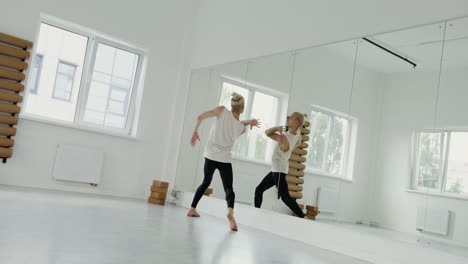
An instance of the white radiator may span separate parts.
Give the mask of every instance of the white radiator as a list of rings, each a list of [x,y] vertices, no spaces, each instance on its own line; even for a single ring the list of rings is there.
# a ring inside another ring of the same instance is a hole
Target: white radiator
[[[53,172],[53,177],[57,180],[71,181],[76,182],[89,183],[95,185],[99,184],[101,176],[104,157],[104,152],[71,145],[58,145],[56,153],[56,157]]]
[[[450,213],[449,210],[439,209],[435,209],[420,207],[417,208],[416,230],[421,231],[428,232],[443,235],[448,235]]]
[[[327,214],[336,214],[338,207],[338,200],[339,194],[337,189],[333,189],[321,187],[318,188],[317,199],[317,205],[319,208],[320,214],[324,213]]]

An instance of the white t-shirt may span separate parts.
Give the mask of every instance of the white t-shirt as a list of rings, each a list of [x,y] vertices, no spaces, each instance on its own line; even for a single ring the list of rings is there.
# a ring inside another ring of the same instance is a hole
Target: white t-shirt
[[[231,151],[235,140],[244,132],[245,126],[238,120],[236,120],[230,111],[224,107],[224,108],[219,118],[217,118],[215,123],[211,129],[209,138],[205,148],[204,155],[208,159],[220,162],[227,163],[231,163],[232,157]]]
[[[288,140],[289,144],[289,150],[285,152],[284,152],[280,149],[280,145],[278,142],[274,150],[272,158],[272,172],[281,172],[287,174],[288,172],[288,162],[292,152],[296,146],[297,142],[301,140],[301,136],[300,131],[296,131],[296,135],[293,134],[289,131],[285,133],[285,135]]]

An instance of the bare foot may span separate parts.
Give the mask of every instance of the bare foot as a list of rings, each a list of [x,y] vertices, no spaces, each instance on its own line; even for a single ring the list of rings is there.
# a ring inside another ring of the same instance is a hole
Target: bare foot
[[[198,213],[195,208],[190,208],[188,212],[187,211],[187,216],[190,217],[200,217],[200,215]]]
[[[233,231],[238,231],[238,228],[233,214],[233,210],[231,209],[229,209],[227,216],[228,219],[230,223],[230,229]]]

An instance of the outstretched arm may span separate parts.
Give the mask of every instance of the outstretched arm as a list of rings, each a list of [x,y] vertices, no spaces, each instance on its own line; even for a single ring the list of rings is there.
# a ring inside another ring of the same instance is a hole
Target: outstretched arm
[[[284,152],[288,151],[290,147],[289,144],[289,142],[287,138],[284,134],[284,128],[281,126],[277,126],[279,127],[273,127],[265,131],[265,134],[272,139],[278,142],[280,146],[280,149]]]
[[[259,128],[261,124],[259,120],[257,119],[248,119],[250,120],[245,120],[239,121],[245,126],[246,126],[250,125],[250,129],[254,128],[252,127],[257,127]],[[244,131],[242,133],[246,132],[245,131],[245,128]]]
[[[198,128],[204,120],[208,118],[215,117],[219,118],[224,109],[224,106],[219,106],[213,109],[202,113],[198,116],[196,124],[194,130],[192,134],[191,140],[190,142],[193,147],[195,145],[197,140],[199,140]]]

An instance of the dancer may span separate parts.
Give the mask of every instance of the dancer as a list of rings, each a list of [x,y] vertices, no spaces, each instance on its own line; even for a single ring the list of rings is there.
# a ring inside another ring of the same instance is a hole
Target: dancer
[[[255,119],[239,121],[240,116],[244,110],[244,98],[240,95],[236,93],[232,93],[231,104],[231,112],[222,105],[199,115],[191,139],[191,145],[194,146],[199,139],[198,129],[201,123],[207,118],[216,117],[216,122],[212,128],[204,153],[205,160],[204,167],[204,178],[202,183],[196,190],[191,207],[186,216],[193,217],[198,217],[200,216],[196,210],[196,206],[206,190],[210,186],[215,169],[219,170],[226,197],[228,209],[227,217],[230,223],[231,230],[236,231],[238,230],[233,211],[234,208],[235,194],[233,190],[233,174],[231,162],[231,151],[235,139],[245,132],[245,127],[250,124],[250,130],[254,127],[259,127],[259,121]]]
[[[267,174],[256,188],[254,201],[255,207],[260,208],[263,200],[263,193],[267,190],[276,185],[278,192],[278,198],[281,198],[286,205],[298,216],[302,218],[308,219],[295,200],[290,197],[286,180],[286,175],[288,172],[288,161],[292,152],[301,142],[301,135],[299,128],[304,124],[304,117],[301,113],[295,112],[288,117],[287,124],[289,131],[285,132],[282,126],[269,128],[265,132],[266,135],[277,142],[272,158],[272,171]]]

